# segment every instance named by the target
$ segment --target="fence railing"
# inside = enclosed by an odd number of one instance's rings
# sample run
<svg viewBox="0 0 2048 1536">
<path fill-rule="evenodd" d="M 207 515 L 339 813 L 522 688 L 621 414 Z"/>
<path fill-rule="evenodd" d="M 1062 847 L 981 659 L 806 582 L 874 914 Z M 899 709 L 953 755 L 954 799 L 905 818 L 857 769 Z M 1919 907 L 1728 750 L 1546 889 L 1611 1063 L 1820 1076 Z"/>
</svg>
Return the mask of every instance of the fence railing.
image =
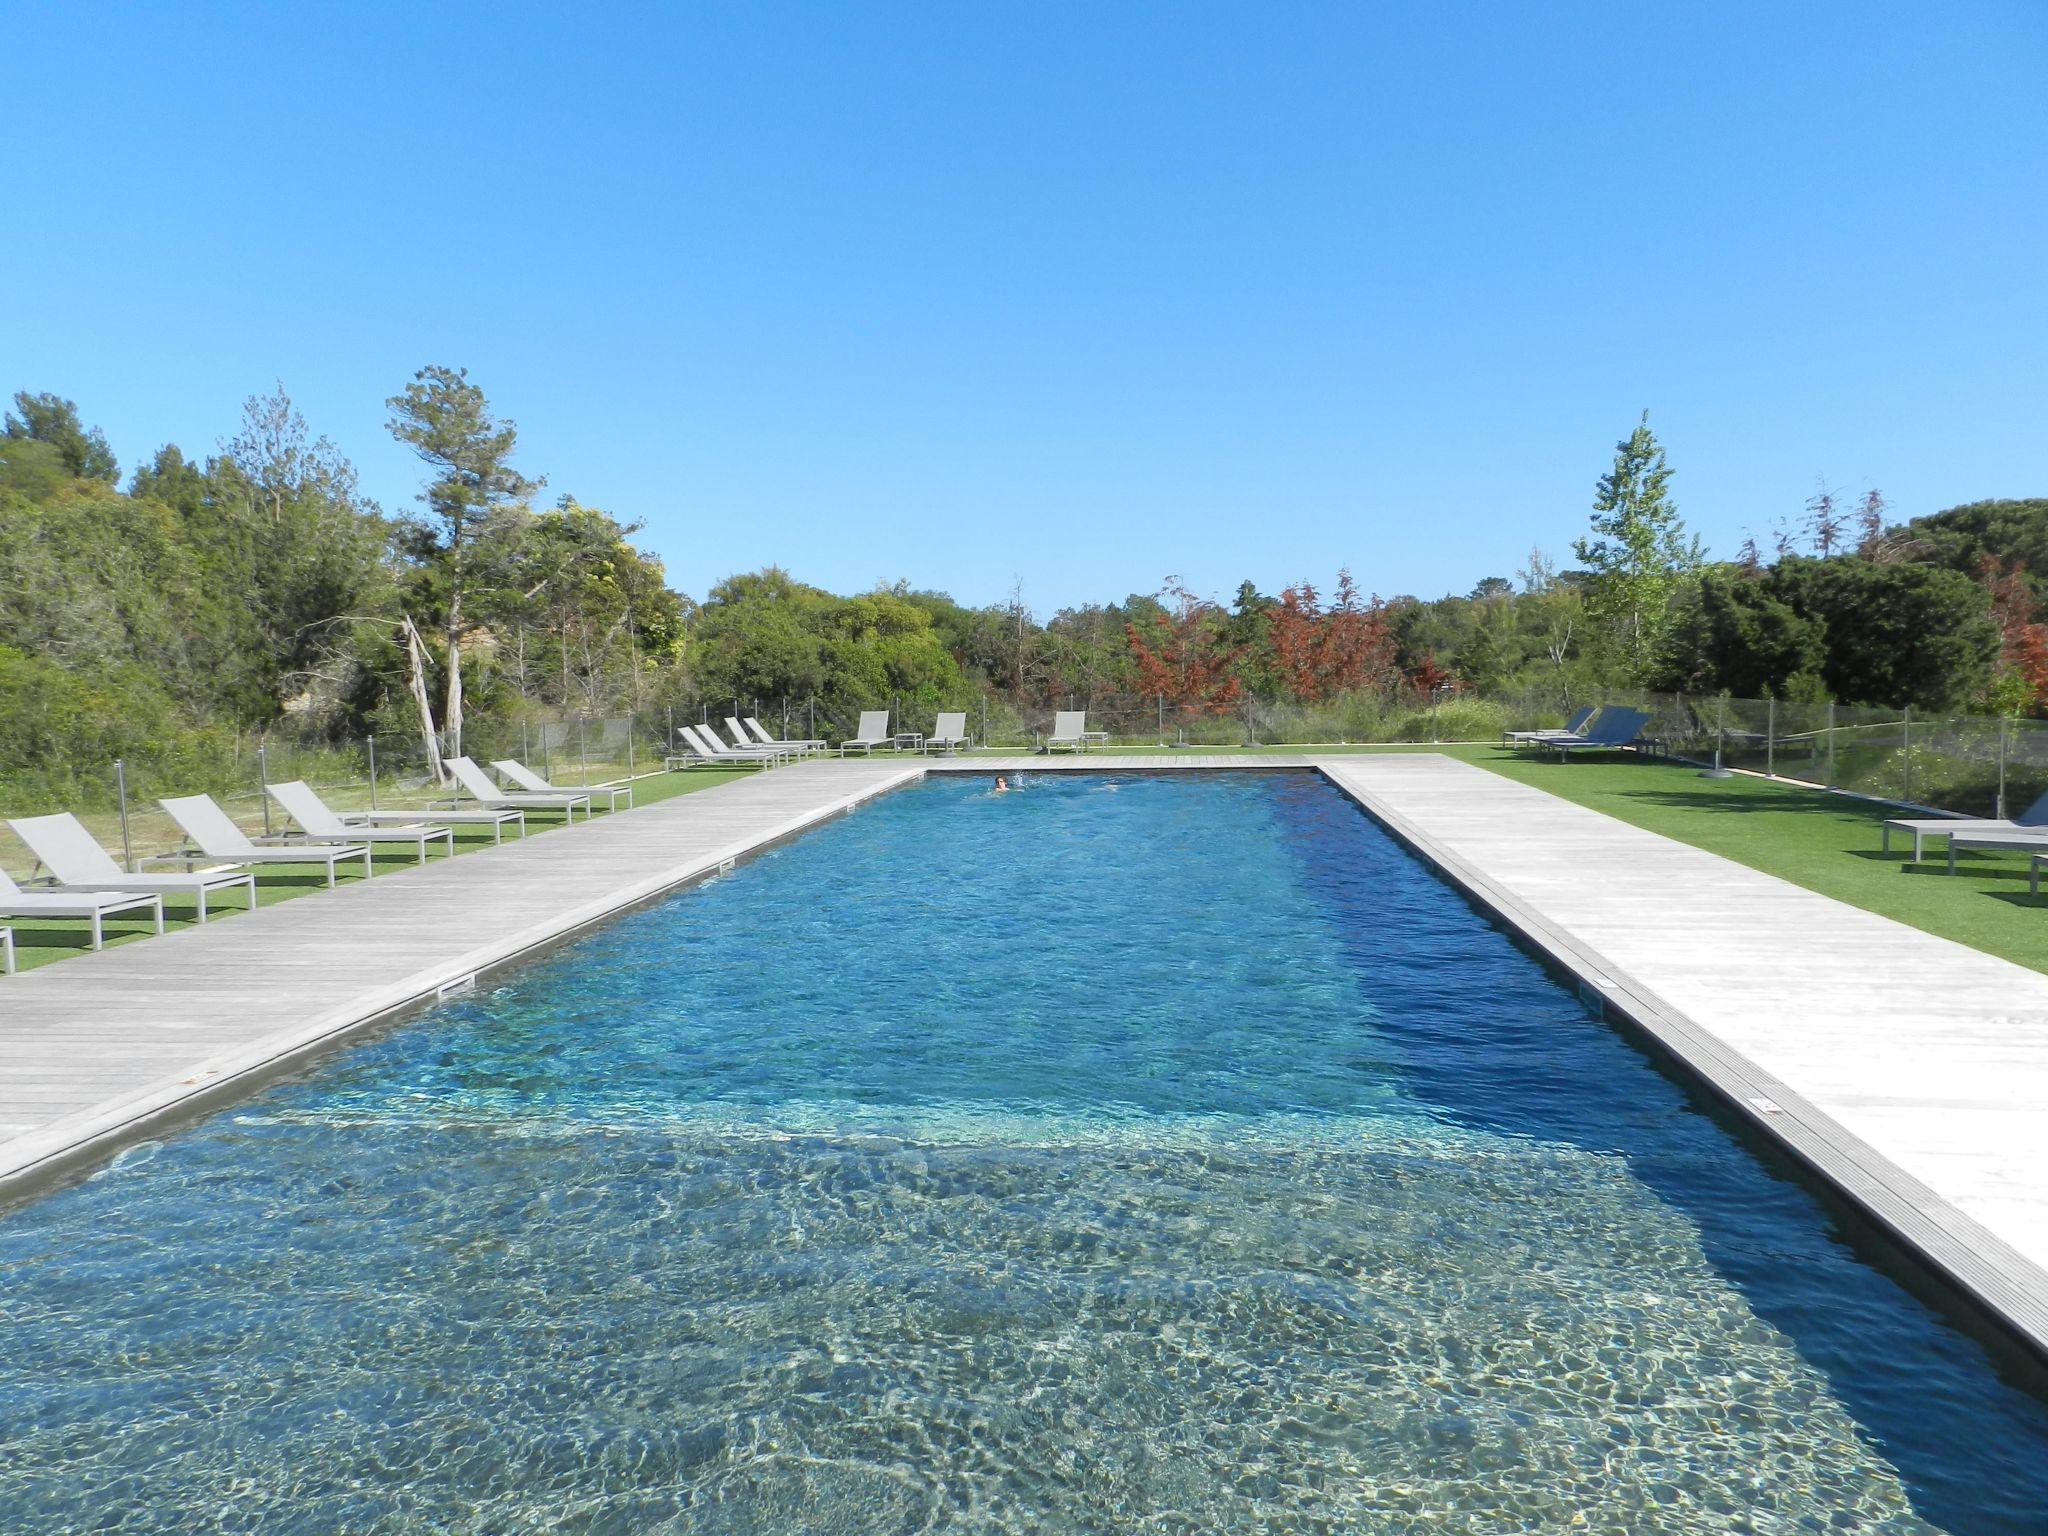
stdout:
<svg viewBox="0 0 2048 1536">
<path fill-rule="evenodd" d="M 2003 816 L 2025 809 L 2048 792 L 2048 722 L 1898 709 L 1677 694 L 1617 694 L 1606 700 L 1646 709 L 1652 719 L 1644 731 L 1674 755 L 1892 801 L 1981 816 Z"/>
</svg>

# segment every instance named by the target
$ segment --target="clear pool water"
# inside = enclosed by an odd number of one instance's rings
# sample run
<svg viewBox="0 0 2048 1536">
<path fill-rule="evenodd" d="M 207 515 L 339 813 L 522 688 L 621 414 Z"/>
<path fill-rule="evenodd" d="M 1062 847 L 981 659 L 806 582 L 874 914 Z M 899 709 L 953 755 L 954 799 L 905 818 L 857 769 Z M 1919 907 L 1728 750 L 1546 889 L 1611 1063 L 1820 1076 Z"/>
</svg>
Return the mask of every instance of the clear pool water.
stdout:
<svg viewBox="0 0 2048 1536">
<path fill-rule="evenodd" d="M 2048 1415 L 1979 1348 L 1849 1248 L 1807 1191 L 1761 1162 L 1326 785 L 1281 774 L 1220 780 L 1041 780 L 1002 798 L 969 781 L 906 790 L 518 974 L 0 1220 L 0 1531 L 21 1532 L 1550 1532 L 2041 1532 L 2048 1524 Z"/>
</svg>

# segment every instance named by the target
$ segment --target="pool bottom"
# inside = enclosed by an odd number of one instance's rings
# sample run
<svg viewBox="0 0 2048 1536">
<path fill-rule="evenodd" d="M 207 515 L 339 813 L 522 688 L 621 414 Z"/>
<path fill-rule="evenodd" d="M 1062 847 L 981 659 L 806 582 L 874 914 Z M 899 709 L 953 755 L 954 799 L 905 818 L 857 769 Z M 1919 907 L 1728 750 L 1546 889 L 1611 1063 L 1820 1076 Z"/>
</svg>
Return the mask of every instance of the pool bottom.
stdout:
<svg viewBox="0 0 2048 1536">
<path fill-rule="evenodd" d="M 846 1112 L 828 1103 L 811 1115 L 615 1118 L 601 1124 L 244 1116 L 207 1132 L 219 1159 L 275 1170 L 230 1207 L 345 1203 L 349 1220 L 302 1222 L 202 1295 L 155 1289 L 148 1272 L 232 1259 L 201 1223 L 157 1240 L 198 1248 L 181 1264 L 137 1250 L 138 1282 L 92 1355 L 11 1362 L 54 1384 L 0 1461 L 0 1509 L 102 1509 L 125 1495 L 221 1522 L 144 1529 L 717 1531 L 1405 1529 L 1398 1519 L 1464 1532 L 1795 1530 L 1929 1531 L 1810 1365 L 1708 1265 L 1689 1222 L 1648 1222 L 1623 1160 L 1389 1115 L 1314 1121 L 1292 1136 L 1205 1122 L 1153 1145 L 1132 1126 L 934 1111 L 930 1139 L 785 1129 Z M 145 1409 L 128 1432 L 150 1443 L 145 1491 L 131 1452 L 73 1429 L 105 1395 Z M 105 1175 L 114 1184 L 152 1176 L 146 1151 Z"/>
</svg>

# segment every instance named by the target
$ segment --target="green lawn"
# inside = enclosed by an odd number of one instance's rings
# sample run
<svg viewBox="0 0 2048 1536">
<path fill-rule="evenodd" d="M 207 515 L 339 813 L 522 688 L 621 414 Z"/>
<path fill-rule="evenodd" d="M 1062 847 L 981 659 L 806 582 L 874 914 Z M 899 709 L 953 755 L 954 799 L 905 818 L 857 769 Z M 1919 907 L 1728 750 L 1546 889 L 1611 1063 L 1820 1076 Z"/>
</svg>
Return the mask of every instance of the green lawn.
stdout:
<svg viewBox="0 0 2048 1536">
<path fill-rule="evenodd" d="M 0 923 L 14 929 L 19 969 L 25 970 L 89 951 L 89 928 L 83 921 L 0 918 Z M 263 866 L 258 883 L 258 904 L 265 906 L 326 890 L 324 865 L 271 865 Z M 742 777 L 753 770 L 709 770 L 663 773 L 635 780 L 635 805 L 646 805 Z M 106 921 L 107 946 L 154 937 L 150 919 L 123 914 Z M 417 867 L 415 851 L 409 847 L 385 845 L 374 856 L 377 877 Z M 196 925 L 196 904 L 187 898 L 171 897 L 164 902 L 167 932 Z M 463 826 L 454 828 L 457 857 L 494 846 L 488 827 Z M 240 909 L 241 892 L 229 892 L 209 908 L 209 923 L 234 921 Z M 547 836 L 562 825 L 560 818 L 546 812 L 527 816 L 527 836 Z M 342 883 L 361 882 L 360 861 L 340 866 Z M 507 829 L 507 844 L 517 841 L 516 832 Z M 601 797 L 596 815 L 606 815 Z"/>
<path fill-rule="evenodd" d="M 1632 758 L 1549 760 L 1492 747 L 1459 747 L 1439 750 L 1657 833 L 1714 852 L 1814 891 L 2042 971 L 2048 971 L 2048 897 L 2028 896 L 2025 854 L 1963 852 L 1957 876 L 1947 875 L 1945 845 L 1931 844 L 1926 862 L 1912 866 L 1909 840 L 1895 837 L 1892 855 L 1880 854 L 1880 823 L 1908 811 L 1740 774 L 1728 780 L 1703 780 L 1695 767 Z"/>
</svg>

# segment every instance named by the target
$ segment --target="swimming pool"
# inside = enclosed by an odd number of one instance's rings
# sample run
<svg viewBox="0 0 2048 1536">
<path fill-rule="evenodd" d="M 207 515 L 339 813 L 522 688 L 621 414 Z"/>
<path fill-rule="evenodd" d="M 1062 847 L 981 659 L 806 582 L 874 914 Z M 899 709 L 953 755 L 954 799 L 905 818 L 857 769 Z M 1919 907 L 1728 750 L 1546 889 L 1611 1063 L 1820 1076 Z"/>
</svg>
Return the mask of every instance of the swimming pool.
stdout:
<svg viewBox="0 0 2048 1536">
<path fill-rule="evenodd" d="M 1991 1357 L 1847 1244 L 1807 1189 L 1755 1155 L 1324 783 L 1282 774 L 1130 779 L 1042 778 L 1005 797 L 970 779 L 907 789 L 679 896 L 0 1219 L 0 1530 L 329 1532 L 1446 1530 L 2040 1532 L 2048 1502 L 2048 1414 Z"/>
</svg>

